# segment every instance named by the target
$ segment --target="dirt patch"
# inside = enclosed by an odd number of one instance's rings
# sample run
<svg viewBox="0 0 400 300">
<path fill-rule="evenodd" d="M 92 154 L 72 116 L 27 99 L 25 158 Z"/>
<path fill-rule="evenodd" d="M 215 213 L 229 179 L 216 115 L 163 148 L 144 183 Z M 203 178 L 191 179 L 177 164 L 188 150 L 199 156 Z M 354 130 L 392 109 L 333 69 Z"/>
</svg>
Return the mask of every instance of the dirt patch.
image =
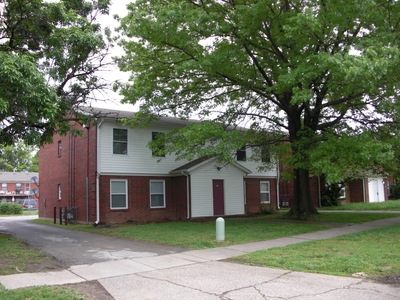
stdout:
<svg viewBox="0 0 400 300">
<path fill-rule="evenodd" d="M 397 274 L 393 275 L 389 275 L 373 279 L 377 282 L 380 283 L 381 283 L 393 285 L 399 287 L 400 287 L 400 274 Z"/>
<path fill-rule="evenodd" d="M 61 287 L 72 289 L 78 291 L 84 295 L 86 295 L 85 296 L 84 300 L 114 300 L 114 299 L 104 288 L 98 281 L 94 280 L 95 281 L 90 281 L 74 284 L 61 285 L 63 286 Z"/>
</svg>

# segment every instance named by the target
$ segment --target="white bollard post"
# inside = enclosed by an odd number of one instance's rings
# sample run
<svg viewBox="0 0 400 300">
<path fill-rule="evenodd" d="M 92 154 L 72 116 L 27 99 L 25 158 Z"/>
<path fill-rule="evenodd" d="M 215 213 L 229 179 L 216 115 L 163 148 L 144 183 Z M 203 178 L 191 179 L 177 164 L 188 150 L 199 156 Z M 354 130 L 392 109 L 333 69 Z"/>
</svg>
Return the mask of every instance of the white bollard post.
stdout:
<svg viewBox="0 0 400 300">
<path fill-rule="evenodd" d="M 216 221 L 216 240 L 219 241 L 224 241 L 225 239 L 225 222 L 223 218 L 222 217 L 218 217 Z"/>
</svg>

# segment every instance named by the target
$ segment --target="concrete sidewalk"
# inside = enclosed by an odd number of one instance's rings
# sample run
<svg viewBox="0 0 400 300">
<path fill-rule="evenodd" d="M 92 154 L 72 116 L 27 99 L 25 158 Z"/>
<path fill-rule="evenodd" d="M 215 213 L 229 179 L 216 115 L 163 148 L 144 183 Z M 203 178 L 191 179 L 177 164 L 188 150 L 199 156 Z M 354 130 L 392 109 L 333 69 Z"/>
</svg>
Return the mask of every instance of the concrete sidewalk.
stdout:
<svg viewBox="0 0 400 300">
<path fill-rule="evenodd" d="M 142 257 L 130 259 L 117 260 L 86 265 L 73 266 L 66 270 L 41 273 L 26 273 L 4 276 L 0 276 L 0 283 L 7 289 L 14 289 L 24 287 L 40 285 L 58 285 L 83 282 L 97 279 L 115 299 L 261 299 L 386 299 L 400 299 L 400 287 L 374 283 L 362 278 L 353 278 L 287 271 L 283 270 L 248 266 L 220 261 L 229 258 L 263 249 L 285 246 L 311 240 L 320 240 L 371 229 L 378 228 L 400 223 L 400 217 L 392 218 L 353 225 L 271 240 L 211 249 L 199 250 L 192 250 L 179 253 L 149 257 Z"/>
</svg>

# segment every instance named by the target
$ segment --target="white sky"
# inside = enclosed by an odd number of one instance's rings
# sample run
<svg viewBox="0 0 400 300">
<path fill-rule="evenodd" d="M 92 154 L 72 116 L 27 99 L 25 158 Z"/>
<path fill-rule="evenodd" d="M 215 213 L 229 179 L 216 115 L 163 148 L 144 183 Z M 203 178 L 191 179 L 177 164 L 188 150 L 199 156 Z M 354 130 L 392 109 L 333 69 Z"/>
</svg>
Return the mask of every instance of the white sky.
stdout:
<svg viewBox="0 0 400 300">
<path fill-rule="evenodd" d="M 119 102 L 122 97 L 118 94 L 110 91 L 109 93 L 95 94 L 99 101 L 92 101 L 90 105 L 97 107 L 114 109 L 129 110 L 136 110 L 135 106 L 128 104 L 122 104 Z M 115 0 L 111 2 L 110 13 L 108 16 L 102 17 L 101 24 L 105 27 L 109 27 L 113 31 L 120 24 L 114 19 L 114 15 L 118 15 L 121 17 L 125 16 L 127 13 L 126 5 L 131 2 L 134 2 L 134 0 Z M 126 81 L 128 78 L 129 74 L 120 72 L 116 65 L 112 70 L 105 72 L 103 76 L 112 84 L 115 80 Z M 116 44 L 112 50 L 111 56 L 119 56 L 123 54 L 123 50 L 119 47 Z"/>
</svg>

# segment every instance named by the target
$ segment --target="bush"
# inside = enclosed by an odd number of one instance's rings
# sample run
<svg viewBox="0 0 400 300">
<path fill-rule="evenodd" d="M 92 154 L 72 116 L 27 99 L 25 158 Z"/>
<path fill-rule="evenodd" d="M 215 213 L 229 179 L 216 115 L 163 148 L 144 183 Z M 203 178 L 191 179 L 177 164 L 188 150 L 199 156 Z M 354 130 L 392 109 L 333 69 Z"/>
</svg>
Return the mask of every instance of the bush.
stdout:
<svg viewBox="0 0 400 300">
<path fill-rule="evenodd" d="M 341 202 L 343 199 L 340 198 L 342 190 L 344 184 L 340 183 L 328 183 L 330 184 L 326 184 L 324 189 L 321 195 L 321 204 L 323 207 L 328 206 L 338 206 L 342 203 Z"/>
<path fill-rule="evenodd" d="M 261 203 L 260 208 L 260 213 L 263 214 L 274 214 L 278 212 L 276 206 L 271 204 L 263 203 Z"/>
<path fill-rule="evenodd" d="M 389 192 L 389 198 L 393 200 L 399 200 L 400 198 L 400 183 L 397 183 L 393 185 L 390 185 Z"/>
<path fill-rule="evenodd" d="M 17 215 L 22 214 L 23 210 L 21 205 L 16 203 L 11 203 L 5 202 L 7 203 L 1 203 L 0 206 L 0 215 Z"/>
</svg>

